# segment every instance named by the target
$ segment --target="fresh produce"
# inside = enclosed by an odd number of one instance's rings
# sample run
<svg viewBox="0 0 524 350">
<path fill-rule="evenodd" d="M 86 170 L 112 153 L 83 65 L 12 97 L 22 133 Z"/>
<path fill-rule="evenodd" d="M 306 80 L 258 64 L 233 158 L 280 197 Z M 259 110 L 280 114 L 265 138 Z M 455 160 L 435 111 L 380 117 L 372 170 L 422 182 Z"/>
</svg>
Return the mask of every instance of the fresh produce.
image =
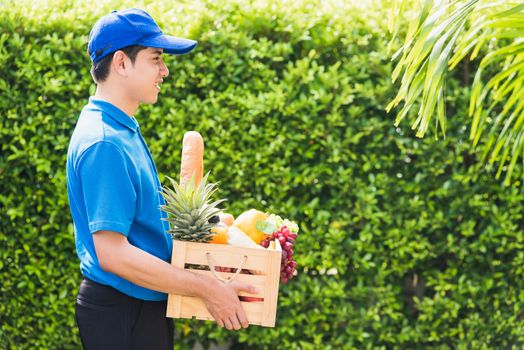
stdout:
<svg viewBox="0 0 524 350">
<path fill-rule="evenodd" d="M 180 184 L 183 185 L 189 182 L 194 175 L 195 178 L 195 184 L 197 187 L 203 177 L 203 166 L 204 144 L 202 136 L 197 131 L 190 131 L 185 133 L 183 141 L 181 165 L 180 180 Z"/>
<path fill-rule="evenodd" d="M 264 298 L 259 297 L 243 296 L 239 296 L 240 301 L 249 302 L 263 302 L 264 300 Z"/>
<path fill-rule="evenodd" d="M 282 248 L 281 273 L 281 278 L 283 283 L 286 284 L 289 280 L 293 278 L 297 264 L 293 258 L 294 250 L 293 250 L 295 241 L 298 236 L 298 225 L 290 221 L 286 221 L 291 227 L 284 225 L 280 227 L 280 229 L 274 231 L 273 234 L 261 242 L 261 246 L 265 248 L 269 247 L 272 241 L 278 240 Z"/>
<path fill-rule="evenodd" d="M 212 237 L 209 243 L 216 244 L 228 244 L 228 228 L 225 224 L 219 223 L 209 231 L 214 234 Z"/>
<path fill-rule="evenodd" d="M 168 177 L 173 188 L 163 187 L 162 194 L 167 202 L 161 209 L 168 213 L 167 221 L 171 222 L 170 233 L 174 239 L 195 242 L 219 244 L 226 244 L 257 249 L 275 249 L 275 241 L 278 240 L 282 248 L 281 275 L 284 284 L 294 276 L 296 263 L 293 259 L 293 247 L 298 234 L 298 226 L 293 222 L 274 214 L 269 215 L 255 209 L 251 209 L 244 212 L 235 219 L 231 214 L 223 213 L 217 206 L 226 199 L 220 199 L 211 203 L 211 196 L 217 191 L 216 184 L 207 183 L 209 173 L 202 177 L 204 144 L 201 136 L 198 132 L 192 131 L 184 134 L 180 180 L 180 184 Z M 233 272 L 234 268 L 216 266 L 215 270 L 223 272 Z M 263 274 L 263 271 L 241 269 L 243 273 L 254 274 Z M 263 299 L 252 297 L 244 297 L 244 301 L 262 301 Z M 196 268 L 209 268 L 203 265 Z"/>
<path fill-rule="evenodd" d="M 218 215 L 216 215 L 212 217 L 209 219 L 210 224 L 211 223 L 216 224 L 220 223 L 220 216 Z"/>
<path fill-rule="evenodd" d="M 232 226 L 234 222 L 234 216 L 228 213 L 221 213 L 219 216 L 221 222 L 227 225 L 228 226 Z"/>
<path fill-rule="evenodd" d="M 256 244 L 260 244 L 263 239 L 268 235 L 257 227 L 257 223 L 260 226 L 259 222 L 265 222 L 268 216 L 264 213 L 255 209 L 251 209 L 238 216 L 233 225 L 241 230 L 251 238 Z"/>
<path fill-rule="evenodd" d="M 274 227 L 273 231 L 284 226 L 285 226 L 292 232 L 294 232 L 298 234 L 299 229 L 297 224 L 291 220 L 285 219 L 275 214 L 270 214 L 267 219 L 267 222 L 272 225 Z"/>
<path fill-rule="evenodd" d="M 212 183 L 207 184 L 208 173 L 197 186 L 195 182 L 195 176 L 191 177 L 190 181 L 181 186 L 175 181 L 168 177 L 172 185 L 172 189 L 164 187 L 162 193 L 167 203 L 160 208 L 169 214 L 167 220 L 171 223 L 170 232 L 174 240 L 180 240 L 207 243 L 216 235 L 210 230 L 217 225 L 209 221 L 220 213 L 220 209 L 216 207 L 226 199 L 220 199 L 212 203 L 210 197 L 217 191 L 216 184 Z"/>
<path fill-rule="evenodd" d="M 251 239 L 248 235 L 238 228 L 234 226 L 230 226 L 228 229 L 228 244 L 243 247 L 259 249 L 263 249 L 261 246 Z"/>
</svg>

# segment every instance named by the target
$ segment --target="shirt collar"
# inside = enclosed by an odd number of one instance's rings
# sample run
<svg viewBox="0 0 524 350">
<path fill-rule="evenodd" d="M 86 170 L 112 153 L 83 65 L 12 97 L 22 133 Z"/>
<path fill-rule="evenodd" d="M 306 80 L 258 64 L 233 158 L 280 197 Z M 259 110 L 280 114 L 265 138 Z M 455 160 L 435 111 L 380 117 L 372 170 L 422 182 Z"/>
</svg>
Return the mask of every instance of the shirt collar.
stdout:
<svg viewBox="0 0 524 350">
<path fill-rule="evenodd" d="M 112 104 L 106 101 L 92 97 L 89 98 L 89 103 L 97 109 L 99 109 L 106 113 L 112 118 L 119 123 L 125 126 L 134 132 L 138 132 L 139 126 L 138 122 L 133 116 L 129 116 L 123 111 L 119 108 Z"/>
</svg>

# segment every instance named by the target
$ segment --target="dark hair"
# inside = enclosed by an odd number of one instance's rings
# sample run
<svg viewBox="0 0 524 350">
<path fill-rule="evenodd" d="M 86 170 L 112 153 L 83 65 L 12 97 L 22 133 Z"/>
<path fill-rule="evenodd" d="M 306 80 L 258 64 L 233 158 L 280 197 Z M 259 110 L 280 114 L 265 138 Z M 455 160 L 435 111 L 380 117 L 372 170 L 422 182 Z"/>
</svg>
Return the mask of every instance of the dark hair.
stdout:
<svg viewBox="0 0 524 350">
<path fill-rule="evenodd" d="M 113 53 L 106 56 L 99 61 L 94 63 L 93 64 L 90 71 L 92 76 L 95 83 L 99 83 L 105 81 L 109 75 L 111 62 L 113 57 Z M 119 49 L 124 52 L 124 54 L 130 58 L 133 65 L 135 61 L 137 54 L 141 51 L 147 48 L 146 46 L 136 45 L 129 46 Z"/>
</svg>

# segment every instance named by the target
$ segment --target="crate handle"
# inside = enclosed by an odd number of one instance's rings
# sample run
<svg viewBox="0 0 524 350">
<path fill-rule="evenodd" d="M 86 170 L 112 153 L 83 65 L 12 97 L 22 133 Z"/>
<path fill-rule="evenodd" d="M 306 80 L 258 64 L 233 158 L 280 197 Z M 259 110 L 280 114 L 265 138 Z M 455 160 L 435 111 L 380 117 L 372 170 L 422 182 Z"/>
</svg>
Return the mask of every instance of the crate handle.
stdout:
<svg viewBox="0 0 524 350">
<path fill-rule="evenodd" d="M 240 265 L 236 270 L 235 274 L 232 277 L 228 278 L 223 278 L 218 275 L 215 270 L 215 266 L 213 262 L 212 261 L 211 254 L 210 252 L 206 252 L 206 256 L 207 258 L 208 264 L 213 275 L 219 280 L 227 284 L 233 281 L 238 275 L 241 271 L 244 264 L 247 260 L 248 259 L 247 255 L 244 255 L 244 259 L 242 261 Z"/>
</svg>

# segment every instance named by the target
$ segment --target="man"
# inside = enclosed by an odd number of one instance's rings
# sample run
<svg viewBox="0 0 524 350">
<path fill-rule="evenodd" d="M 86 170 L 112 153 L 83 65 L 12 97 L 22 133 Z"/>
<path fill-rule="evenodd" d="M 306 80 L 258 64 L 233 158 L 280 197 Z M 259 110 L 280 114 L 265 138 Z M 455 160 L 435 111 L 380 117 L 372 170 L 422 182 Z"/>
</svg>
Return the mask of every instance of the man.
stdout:
<svg viewBox="0 0 524 350">
<path fill-rule="evenodd" d="M 149 13 L 138 9 L 128 9 L 111 13 L 101 18 L 93 27 L 89 38 L 88 53 L 92 61 L 91 73 L 97 86 L 96 92 L 82 110 L 70 142 L 67 159 L 67 185 L 71 212 L 74 223 L 76 246 L 84 279 L 80 285 L 75 312 L 82 344 L 87 349 L 173 349 L 173 321 L 165 317 L 167 293 L 197 296 L 201 298 L 219 326 L 237 330 L 249 326 L 238 296 L 239 291 L 258 293 L 254 287 L 238 282 L 227 284 L 177 268 L 169 264 L 172 246 L 166 221 L 161 220 L 165 215 L 159 207 L 165 203 L 160 193 L 161 186 L 153 159 L 140 132 L 139 123 L 133 116 L 141 103 L 152 104 L 157 101 L 161 84 L 169 73 L 161 54 L 186 54 L 196 46 L 196 41 L 164 35 Z"/>
</svg>

